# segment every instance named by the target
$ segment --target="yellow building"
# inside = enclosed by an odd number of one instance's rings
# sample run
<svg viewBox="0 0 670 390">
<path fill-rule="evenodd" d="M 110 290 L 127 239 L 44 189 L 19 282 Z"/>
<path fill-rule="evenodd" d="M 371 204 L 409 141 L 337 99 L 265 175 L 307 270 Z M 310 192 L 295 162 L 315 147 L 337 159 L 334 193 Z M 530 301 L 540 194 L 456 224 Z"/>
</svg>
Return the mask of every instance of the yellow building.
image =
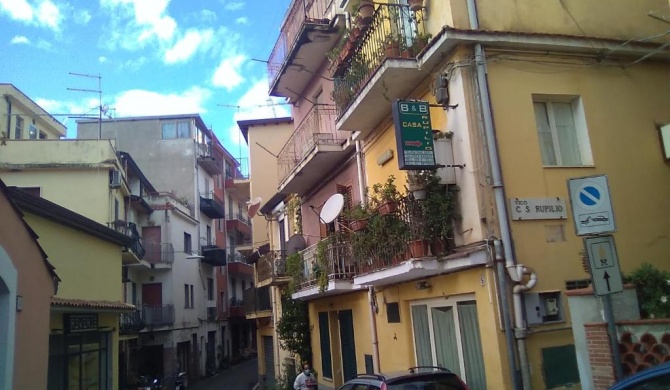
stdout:
<svg viewBox="0 0 670 390">
<path fill-rule="evenodd" d="M 567 185 L 567 179 L 607 174 L 617 227 L 615 235 L 622 271 L 629 272 L 644 262 L 667 268 L 663 258 L 670 245 L 655 232 L 668 232 L 668 221 L 654 216 L 667 214 L 670 173 L 661 153 L 657 124 L 670 121 L 667 81 L 667 23 L 652 11 L 668 8 L 665 0 L 538 3 L 527 1 L 460 0 L 448 2 L 427 2 L 416 8 L 403 2 L 375 5 L 374 15 L 367 17 L 349 1 L 340 9 L 325 0 L 287 13 L 277 45 L 286 44 L 287 50 L 274 50 L 269 60 L 270 92 L 294 102 L 295 138 L 299 135 L 312 105 L 324 99 L 338 108 L 333 131 L 327 122 L 311 123 L 311 132 L 320 136 L 312 146 L 294 152 L 292 163 L 280 181 L 278 193 L 297 193 L 302 199 L 303 229 L 307 235 L 323 238 L 301 253 L 305 271 L 297 277 L 303 281 L 293 297 L 309 302 L 314 369 L 319 373 L 320 388 L 335 388 L 358 373 L 399 371 L 415 365 L 443 365 L 458 373 L 472 389 L 593 387 L 591 373 L 578 341 L 584 325 L 570 316 L 565 291 L 590 284 L 579 254 L 584 245 L 576 233 Z M 392 108 L 397 100 L 428 102 L 436 163 L 448 166 L 437 170 L 441 185 L 458 188 L 458 215 L 453 222 L 447 256 L 396 258 L 397 252 L 378 263 L 356 255 L 356 238 L 341 246 L 354 252 L 336 255 L 334 244 L 326 243 L 326 278 L 320 282 L 319 245 L 327 237 L 315 212 L 342 186 L 353 181 L 353 204 L 359 189 L 385 183 L 391 174 L 402 194 L 407 181 L 399 165 L 405 139 L 397 140 Z M 346 179 L 337 166 L 359 154 L 358 178 Z M 517 211 L 515 201 L 534 206 L 532 212 Z M 639 190 L 650 195 L 641 203 L 635 200 Z M 306 39 L 317 30 L 320 40 Z M 350 153 L 354 143 L 361 154 Z"/>
<path fill-rule="evenodd" d="M 26 95 L 12 84 L 0 83 L 0 94 L 5 99 L 0 106 L 0 118 L 2 122 L 0 125 L 0 138 L 4 139 L 29 140 L 57 139 L 66 135 L 66 127 L 38 105 Z"/>
<path fill-rule="evenodd" d="M 9 187 L 10 197 L 24 214 L 24 219 L 39 237 L 39 242 L 58 272 L 61 281 L 56 295 L 52 298 L 49 343 L 49 388 L 85 387 L 90 388 L 118 388 L 118 357 L 119 313 L 133 311 L 135 307 L 121 301 L 121 249 L 130 243 L 129 237 L 47 200 L 34 196 L 15 187 Z"/>
<path fill-rule="evenodd" d="M 249 210 L 256 213 L 252 216 L 253 240 L 253 251 L 247 258 L 248 262 L 254 264 L 255 288 L 247 294 L 253 294 L 253 298 L 248 300 L 245 295 L 245 302 L 254 302 L 246 309 L 246 317 L 256 321 L 256 339 L 258 355 L 259 381 L 270 384 L 276 377 L 284 377 L 286 367 L 284 363 L 288 361 L 293 364 L 289 352 L 281 348 L 275 325 L 281 317 L 282 288 L 288 281 L 280 245 L 279 232 L 285 233 L 287 228 L 280 229 L 280 218 L 265 219 L 265 215 L 272 214 L 273 209 L 284 200 L 285 196 L 276 194 L 279 181 L 277 170 L 270 168 L 276 166 L 276 157 L 293 131 L 292 118 L 270 118 L 266 119 L 237 121 L 243 136 L 249 147 L 250 175 L 250 199 Z"/>
</svg>

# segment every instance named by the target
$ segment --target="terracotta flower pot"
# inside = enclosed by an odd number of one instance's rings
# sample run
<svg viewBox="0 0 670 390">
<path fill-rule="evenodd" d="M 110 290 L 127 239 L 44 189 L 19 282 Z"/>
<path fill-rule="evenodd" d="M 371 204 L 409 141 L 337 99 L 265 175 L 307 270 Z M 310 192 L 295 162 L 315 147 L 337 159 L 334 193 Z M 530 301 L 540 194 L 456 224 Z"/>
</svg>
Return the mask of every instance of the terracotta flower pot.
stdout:
<svg viewBox="0 0 670 390">
<path fill-rule="evenodd" d="M 400 50 L 400 46 L 398 42 L 394 42 L 392 43 L 387 43 L 385 47 L 385 57 L 388 58 L 396 58 L 400 56 L 401 54 Z"/>
<path fill-rule="evenodd" d="M 374 5 L 372 2 L 366 1 L 361 1 L 361 2 L 358 8 L 358 12 L 362 23 L 368 23 L 371 21 L 374 11 Z"/>
<path fill-rule="evenodd" d="M 414 240 L 409 243 L 410 250 L 413 258 L 417 258 L 426 257 L 428 252 L 427 249 L 428 244 L 426 240 Z"/>
<path fill-rule="evenodd" d="M 377 210 L 380 214 L 381 215 L 387 215 L 394 212 L 398 209 L 398 206 L 396 202 L 392 201 L 388 201 L 378 206 Z"/>
<path fill-rule="evenodd" d="M 410 10 L 414 12 L 421 10 L 423 7 L 423 0 L 409 0 L 408 2 Z"/>
<path fill-rule="evenodd" d="M 368 224 L 368 220 L 366 219 L 360 219 L 362 220 L 357 220 L 351 221 L 349 225 L 350 229 L 356 232 L 364 230 L 367 226 Z"/>
</svg>

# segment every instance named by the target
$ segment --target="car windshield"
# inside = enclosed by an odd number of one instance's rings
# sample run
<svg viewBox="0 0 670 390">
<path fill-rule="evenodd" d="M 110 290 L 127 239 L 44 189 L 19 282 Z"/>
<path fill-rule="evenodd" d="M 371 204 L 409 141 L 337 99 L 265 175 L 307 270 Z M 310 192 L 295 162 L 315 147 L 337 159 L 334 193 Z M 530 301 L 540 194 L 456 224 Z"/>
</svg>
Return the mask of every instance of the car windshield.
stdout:
<svg viewBox="0 0 670 390">
<path fill-rule="evenodd" d="M 456 375 L 450 374 L 445 374 L 443 375 L 436 375 L 402 378 L 387 384 L 388 390 L 465 390 L 465 388 Z"/>
</svg>

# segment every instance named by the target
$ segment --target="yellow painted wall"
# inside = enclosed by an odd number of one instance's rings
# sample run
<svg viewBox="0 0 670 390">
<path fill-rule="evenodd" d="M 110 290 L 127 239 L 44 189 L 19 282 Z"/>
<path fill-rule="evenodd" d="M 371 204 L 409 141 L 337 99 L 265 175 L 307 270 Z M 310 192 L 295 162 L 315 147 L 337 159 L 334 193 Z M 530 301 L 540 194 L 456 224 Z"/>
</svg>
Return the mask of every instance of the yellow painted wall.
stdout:
<svg viewBox="0 0 670 390">
<path fill-rule="evenodd" d="M 25 95 L 13 85 L 9 84 L 0 84 L 0 96 L 8 96 L 11 103 L 11 120 L 9 124 L 9 131 L 7 131 L 7 117 L 9 108 L 4 98 L 0 104 L 0 132 L 6 132 L 7 139 L 16 139 L 16 118 L 20 116 L 23 120 L 23 126 L 20 139 L 29 139 L 29 130 L 30 124 L 34 124 L 38 130 L 38 136 L 40 131 L 44 132 L 47 139 L 56 139 L 67 134 L 65 126 L 49 115 L 29 97 Z"/>
<path fill-rule="evenodd" d="M 428 279 L 433 288 L 422 290 L 416 290 L 416 282 L 409 282 L 376 289 L 376 297 L 379 308 L 376 318 L 381 372 L 389 373 L 405 370 L 416 364 L 410 306 L 413 301 L 432 299 L 442 299 L 470 294 L 477 303 L 481 337 L 487 380 L 489 388 L 504 388 L 509 382 L 506 357 L 504 332 L 499 329 L 493 272 L 480 268 Z M 330 387 L 341 385 L 341 358 L 337 349 L 339 345 L 339 338 L 337 321 L 331 323 L 330 330 L 332 359 L 334 378 L 333 382 L 323 379 L 318 313 L 325 311 L 335 313 L 339 310 L 352 310 L 355 328 L 355 342 L 358 373 L 365 373 L 365 364 L 364 355 L 373 353 L 368 297 L 367 290 L 349 294 L 310 301 L 309 312 L 310 323 L 314 325 L 312 335 L 312 344 L 314 359 L 313 366 L 319 373 L 319 382 Z M 388 323 L 385 302 L 399 302 L 401 319 L 401 323 Z M 480 279 L 484 279 L 484 285 L 480 284 Z"/>
<path fill-rule="evenodd" d="M 119 347 L 119 335 L 118 331 L 119 317 L 119 313 L 98 313 L 98 324 L 100 328 L 106 328 L 111 330 L 111 337 L 109 341 L 109 349 L 110 347 L 112 352 L 111 361 L 112 369 L 111 373 L 112 379 L 112 384 L 111 388 L 118 388 L 118 375 L 119 369 L 118 365 Z M 53 312 L 52 310 L 50 318 L 50 327 L 53 333 L 60 333 L 64 330 L 63 317 L 63 312 Z"/>
<path fill-rule="evenodd" d="M 40 244 L 49 257 L 49 261 L 54 265 L 61 280 L 57 296 L 61 298 L 95 300 L 122 301 L 121 264 L 121 247 L 116 245 L 35 215 L 26 213 L 25 219 L 38 236 Z"/>
<path fill-rule="evenodd" d="M 569 220 L 525 221 L 512 221 L 512 230 L 518 262 L 532 267 L 538 272 L 538 284 L 532 291 L 564 290 L 566 280 L 589 278 L 583 270 L 579 253 L 583 248 L 582 239 L 576 237 L 568 199 L 567 178 L 608 174 L 611 195 L 618 230 L 614 235 L 622 271 L 628 273 L 646 261 L 668 271 L 667 254 L 670 250 L 670 220 L 661 216 L 670 215 L 670 169 L 662 157 L 655 122 L 670 122 L 670 91 L 667 87 L 670 81 L 666 64 L 646 64 L 625 68 L 598 66 L 564 66 L 559 70 L 554 66 L 525 61 L 522 56 L 512 61 L 493 62 L 488 65 L 490 86 L 507 197 L 561 197 L 567 201 Z M 581 96 L 594 164 L 588 167 L 570 168 L 542 167 L 531 95 L 539 93 Z M 571 332 L 557 332 L 532 335 L 528 340 L 534 387 L 543 387 L 541 368 L 540 347 L 573 343 Z M 549 243 L 545 229 L 562 229 L 564 238 Z M 566 322 L 542 329 L 569 327 L 570 316 L 565 298 L 562 306 L 566 311 Z"/>
</svg>

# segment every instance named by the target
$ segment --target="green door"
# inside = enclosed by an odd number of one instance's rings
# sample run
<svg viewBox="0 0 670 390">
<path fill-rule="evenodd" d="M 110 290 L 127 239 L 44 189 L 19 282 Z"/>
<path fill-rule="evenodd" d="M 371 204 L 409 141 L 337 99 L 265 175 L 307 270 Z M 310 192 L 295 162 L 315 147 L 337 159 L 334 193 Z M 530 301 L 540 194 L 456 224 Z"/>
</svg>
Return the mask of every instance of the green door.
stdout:
<svg viewBox="0 0 670 390">
<path fill-rule="evenodd" d="M 357 367 L 355 345 L 354 332 L 353 315 L 351 310 L 338 311 L 339 326 L 340 328 L 340 340 L 342 352 L 341 355 L 342 359 L 343 375 L 344 382 L 354 378 L 357 374 Z"/>
</svg>

